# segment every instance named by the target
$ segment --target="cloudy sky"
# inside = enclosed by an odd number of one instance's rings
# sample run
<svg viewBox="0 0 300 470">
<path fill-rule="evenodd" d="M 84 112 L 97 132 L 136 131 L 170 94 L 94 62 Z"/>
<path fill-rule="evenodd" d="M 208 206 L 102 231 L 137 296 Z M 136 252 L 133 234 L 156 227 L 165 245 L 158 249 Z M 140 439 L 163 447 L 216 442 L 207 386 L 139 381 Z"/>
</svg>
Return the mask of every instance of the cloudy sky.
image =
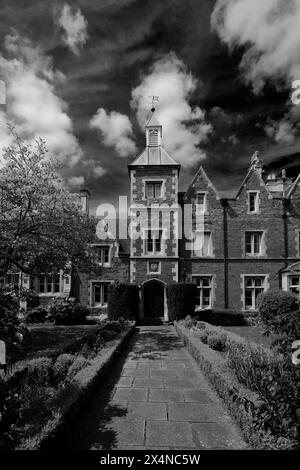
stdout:
<svg viewBox="0 0 300 470">
<path fill-rule="evenodd" d="M 49 149 L 61 162 L 63 176 L 71 189 L 88 187 L 92 193 L 92 207 L 101 202 L 116 201 L 117 196 L 127 194 L 129 189 L 127 166 L 144 148 L 144 124 L 149 112 L 149 95 L 159 95 L 158 116 L 163 126 L 164 145 L 174 159 L 182 165 L 180 190 L 184 189 L 201 162 L 219 189 L 231 188 L 239 183 L 254 151 L 258 149 L 265 164 L 279 167 L 286 164 L 292 174 L 299 170 L 298 155 L 300 151 L 300 105 L 293 105 L 291 99 L 293 80 L 300 80 L 300 0 L 79 0 L 71 2 L 38 0 L 0 0 L 0 77 L 6 84 L 6 107 L 0 106 L 0 131 L 1 147 L 11 142 L 4 123 L 11 121 L 29 140 L 41 135 L 46 141 Z"/>
</svg>

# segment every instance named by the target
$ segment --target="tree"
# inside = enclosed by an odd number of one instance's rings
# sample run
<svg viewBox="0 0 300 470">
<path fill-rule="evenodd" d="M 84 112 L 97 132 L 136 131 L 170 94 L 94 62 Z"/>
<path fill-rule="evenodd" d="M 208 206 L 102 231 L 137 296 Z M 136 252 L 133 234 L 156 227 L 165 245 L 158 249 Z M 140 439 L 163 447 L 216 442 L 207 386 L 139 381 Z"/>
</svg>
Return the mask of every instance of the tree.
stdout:
<svg viewBox="0 0 300 470">
<path fill-rule="evenodd" d="M 14 140 L 13 144 L 3 149 L 5 164 L 0 173 L 0 276 L 14 268 L 28 274 L 37 271 L 50 272 L 63 268 L 68 262 L 79 267 L 90 265 L 92 258 L 92 254 L 90 245 L 95 236 L 95 221 L 86 214 L 82 213 L 79 195 L 70 193 L 66 188 L 62 179 L 58 172 L 58 165 L 49 155 L 44 141 L 40 139 L 32 145 L 28 144 L 12 127 L 11 130 Z"/>
</svg>

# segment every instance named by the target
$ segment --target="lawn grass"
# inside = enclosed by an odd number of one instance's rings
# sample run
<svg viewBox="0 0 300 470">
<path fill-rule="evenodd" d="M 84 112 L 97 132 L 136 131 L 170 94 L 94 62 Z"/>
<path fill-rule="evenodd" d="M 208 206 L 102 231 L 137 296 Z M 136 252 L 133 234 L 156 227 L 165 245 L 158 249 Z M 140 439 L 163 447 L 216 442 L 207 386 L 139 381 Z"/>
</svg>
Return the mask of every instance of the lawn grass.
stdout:
<svg viewBox="0 0 300 470">
<path fill-rule="evenodd" d="M 271 343 L 272 339 L 271 337 L 267 337 L 263 335 L 263 329 L 259 326 L 223 326 L 222 328 L 228 331 L 230 331 L 246 339 L 247 341 L 256 343 L 257 344 L 265 347 L 270 348 Z"/>
<path fill-rule="evenodd" d="M 51 355 L 56 350 L 63 347 L 71 341 L 82 338 L 99 328 L 99 322 L 98 324 L 94 324 L 70 326 L 60 326 L 49 324 L 42 324 L 31 326 L 30 325 L 29 332 L 24 338 L 21 349 L 18 354 L 18 360 L 22 360 L 32 358 Z"/>
</svg>

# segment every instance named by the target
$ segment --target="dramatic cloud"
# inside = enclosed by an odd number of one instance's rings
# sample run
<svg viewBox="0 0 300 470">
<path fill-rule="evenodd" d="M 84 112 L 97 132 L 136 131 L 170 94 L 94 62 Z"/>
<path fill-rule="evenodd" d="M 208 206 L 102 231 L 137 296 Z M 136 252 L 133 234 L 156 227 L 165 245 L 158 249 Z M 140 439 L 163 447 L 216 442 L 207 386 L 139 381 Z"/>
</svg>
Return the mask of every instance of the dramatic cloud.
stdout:
<svg viewBox="0 0 300 470">
<path fill-rule="evenodd" d="M 8 145 L 10 141 L 5 125 L 9 120 L 30 142 L 39 137 L 44 139 L 50 152 L 63 164 L 74 165 L 82 157 L 82 151 L 73 133 L 72 122 L 67 113 L 66 103 L 55 93 L 55 86 L 63 81 L 64 77 L 61 73 L 54 70 L 50 59 L 42 54 L 38 48 L 34 48 L 29 40 L 20 37 L 15 33 L 6 37 L 5 43 L 6 57 L 0 54 L 0 66 L 1 74 L 6 84 L 6 93 L 7 105 L 6 112 L 0 112 L 0 128 L 1 146 Z"/>
<path fill-rule="evenodd" d="M 267 81 L 279 88 L 284 87 L 292 91 L 292 82 L 300 78 L 300 0 L 217 0 L 211 19 L 213 29 L 219 34 L 220 38 L 232 48 L 241 46 L 245 48 L 240 66 L 245 82 L 251 85 L 255 94 L 261 93 Z M 289 99 L 287 105 L 288 111 L 282 119 L 277 122 L 269 120 L 265 128 L 266 134 L 280 144 L 289 145 L 295 142 L 297 131 L 297 125 L 295 128 L 295 109 Z"/>
<path fill-rule="evenodd" d="M 94 173 L 98 179 L 99 178 L 100 178 L 106 174 L 107 172 L 102 166 L 98 165 L 94 168 Z"/>
<path fill-rule="evenodd" d="M 85 180 L 84 176 L 73 176 L 68 179 L 68 183 L 72 188 L 76 188 L 77 189 L 83 186 L 85 182 Z"/>
<path fill-rule="evenodd" d="M 86 43 L 88 37 L 87 28 L 87 22 L 79 9 L 73 13 L 71 7 L 67 4 L 65 4 L 62 9 L 60 18 L 59 19 L 59 24 L 64 31 L 63 39 L 66 45 L 71 49 L 74 54 L 78 55 L 82 46 Z"/>
<path fill-rule="evenodd" d="M 193 107 L 189 104 L 189 100 L 196 89 L 197 81 L 191 74 L 187 72 L 186 68 L 182 61 L 178 59 L 174 53 L 169 53 L 154 63 L 149 74 L 145 76 L 140 84 L 132 92 L 132 100 L 131 104 L 137 113 L 137 118 L 141 129 L 144 129 L 149 111 L 149 96 L 154 95 L 159 95 L 159 104 L 157 108 L 157 112 L 158 118 L 163 126 L 163 143 L 166 149 L 176 161 L 186 167 L 191 166 L 205 157 L 205 153 L 199 147 L 200 144 L 206 141 L 209 134 L 212 130 L 212 126 L 204 121 L 204 111 L 197 106 Z"/>
<path fill-rule="evenodd" d="M 300 20 L 300 0 L 217 0 L 211 19 L 212 27 L 219 35 L 221 39 L 231 47 L 240 46 L 246 47 L 241 66 L 245 80 L 253 86 L 254 91 L 258 93 L 263 87 L 267 80 L 280 84 L 284 81 L 290 88 L 292 80 L 300 78 L 300 30 L 299 26 Z"/>
<path fill-rule="evenodd" d="M 90 122 L 90 127 L 101 131 L 102 137 L 103 145 L 114 147 L 120 157 L 126 157 L 134 155 L 137 150 L 133 138 L 133 134 L 132 125 L 128 117 L 118 112 L 112 111 L 111 113 L 107 113 L 103 108 L 99 108 L 93 117 Z"/>
<path fill-rule="evenodd" d="M 275 140 L 275 142 L 285 145 L 289 145 L 293 144 L 296 140 L 296 136 L 297 130 L 288 120 L 283 119 L 277 122 L 275 121 L 270 121 L 264 128 L 267 135 Z"/>
</svg>

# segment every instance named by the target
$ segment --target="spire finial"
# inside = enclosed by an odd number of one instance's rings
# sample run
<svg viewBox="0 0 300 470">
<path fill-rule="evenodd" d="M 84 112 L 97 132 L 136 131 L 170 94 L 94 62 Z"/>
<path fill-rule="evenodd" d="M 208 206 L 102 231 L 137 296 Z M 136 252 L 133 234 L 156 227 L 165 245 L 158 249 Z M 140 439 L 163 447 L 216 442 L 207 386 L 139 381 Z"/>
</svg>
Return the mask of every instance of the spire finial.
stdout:
<svg viewBox="0 0 300 470">
<path fill-rule="evenodd" d="M 251 158 L 251 165 L 256 166 L 260 164 L 261 163 L 259 157 L 259 152 L 257 151 L 255 151 Z"/>
<path fill-rule="evenodd" d="M 151 112 L 154 113 L 155 111 L 155 106 L 157 102 L 158 104 L 159 100 L 159 96 L 155 95 L 152 95 L 148 96 L 151 101 Z"/>
</svg>

